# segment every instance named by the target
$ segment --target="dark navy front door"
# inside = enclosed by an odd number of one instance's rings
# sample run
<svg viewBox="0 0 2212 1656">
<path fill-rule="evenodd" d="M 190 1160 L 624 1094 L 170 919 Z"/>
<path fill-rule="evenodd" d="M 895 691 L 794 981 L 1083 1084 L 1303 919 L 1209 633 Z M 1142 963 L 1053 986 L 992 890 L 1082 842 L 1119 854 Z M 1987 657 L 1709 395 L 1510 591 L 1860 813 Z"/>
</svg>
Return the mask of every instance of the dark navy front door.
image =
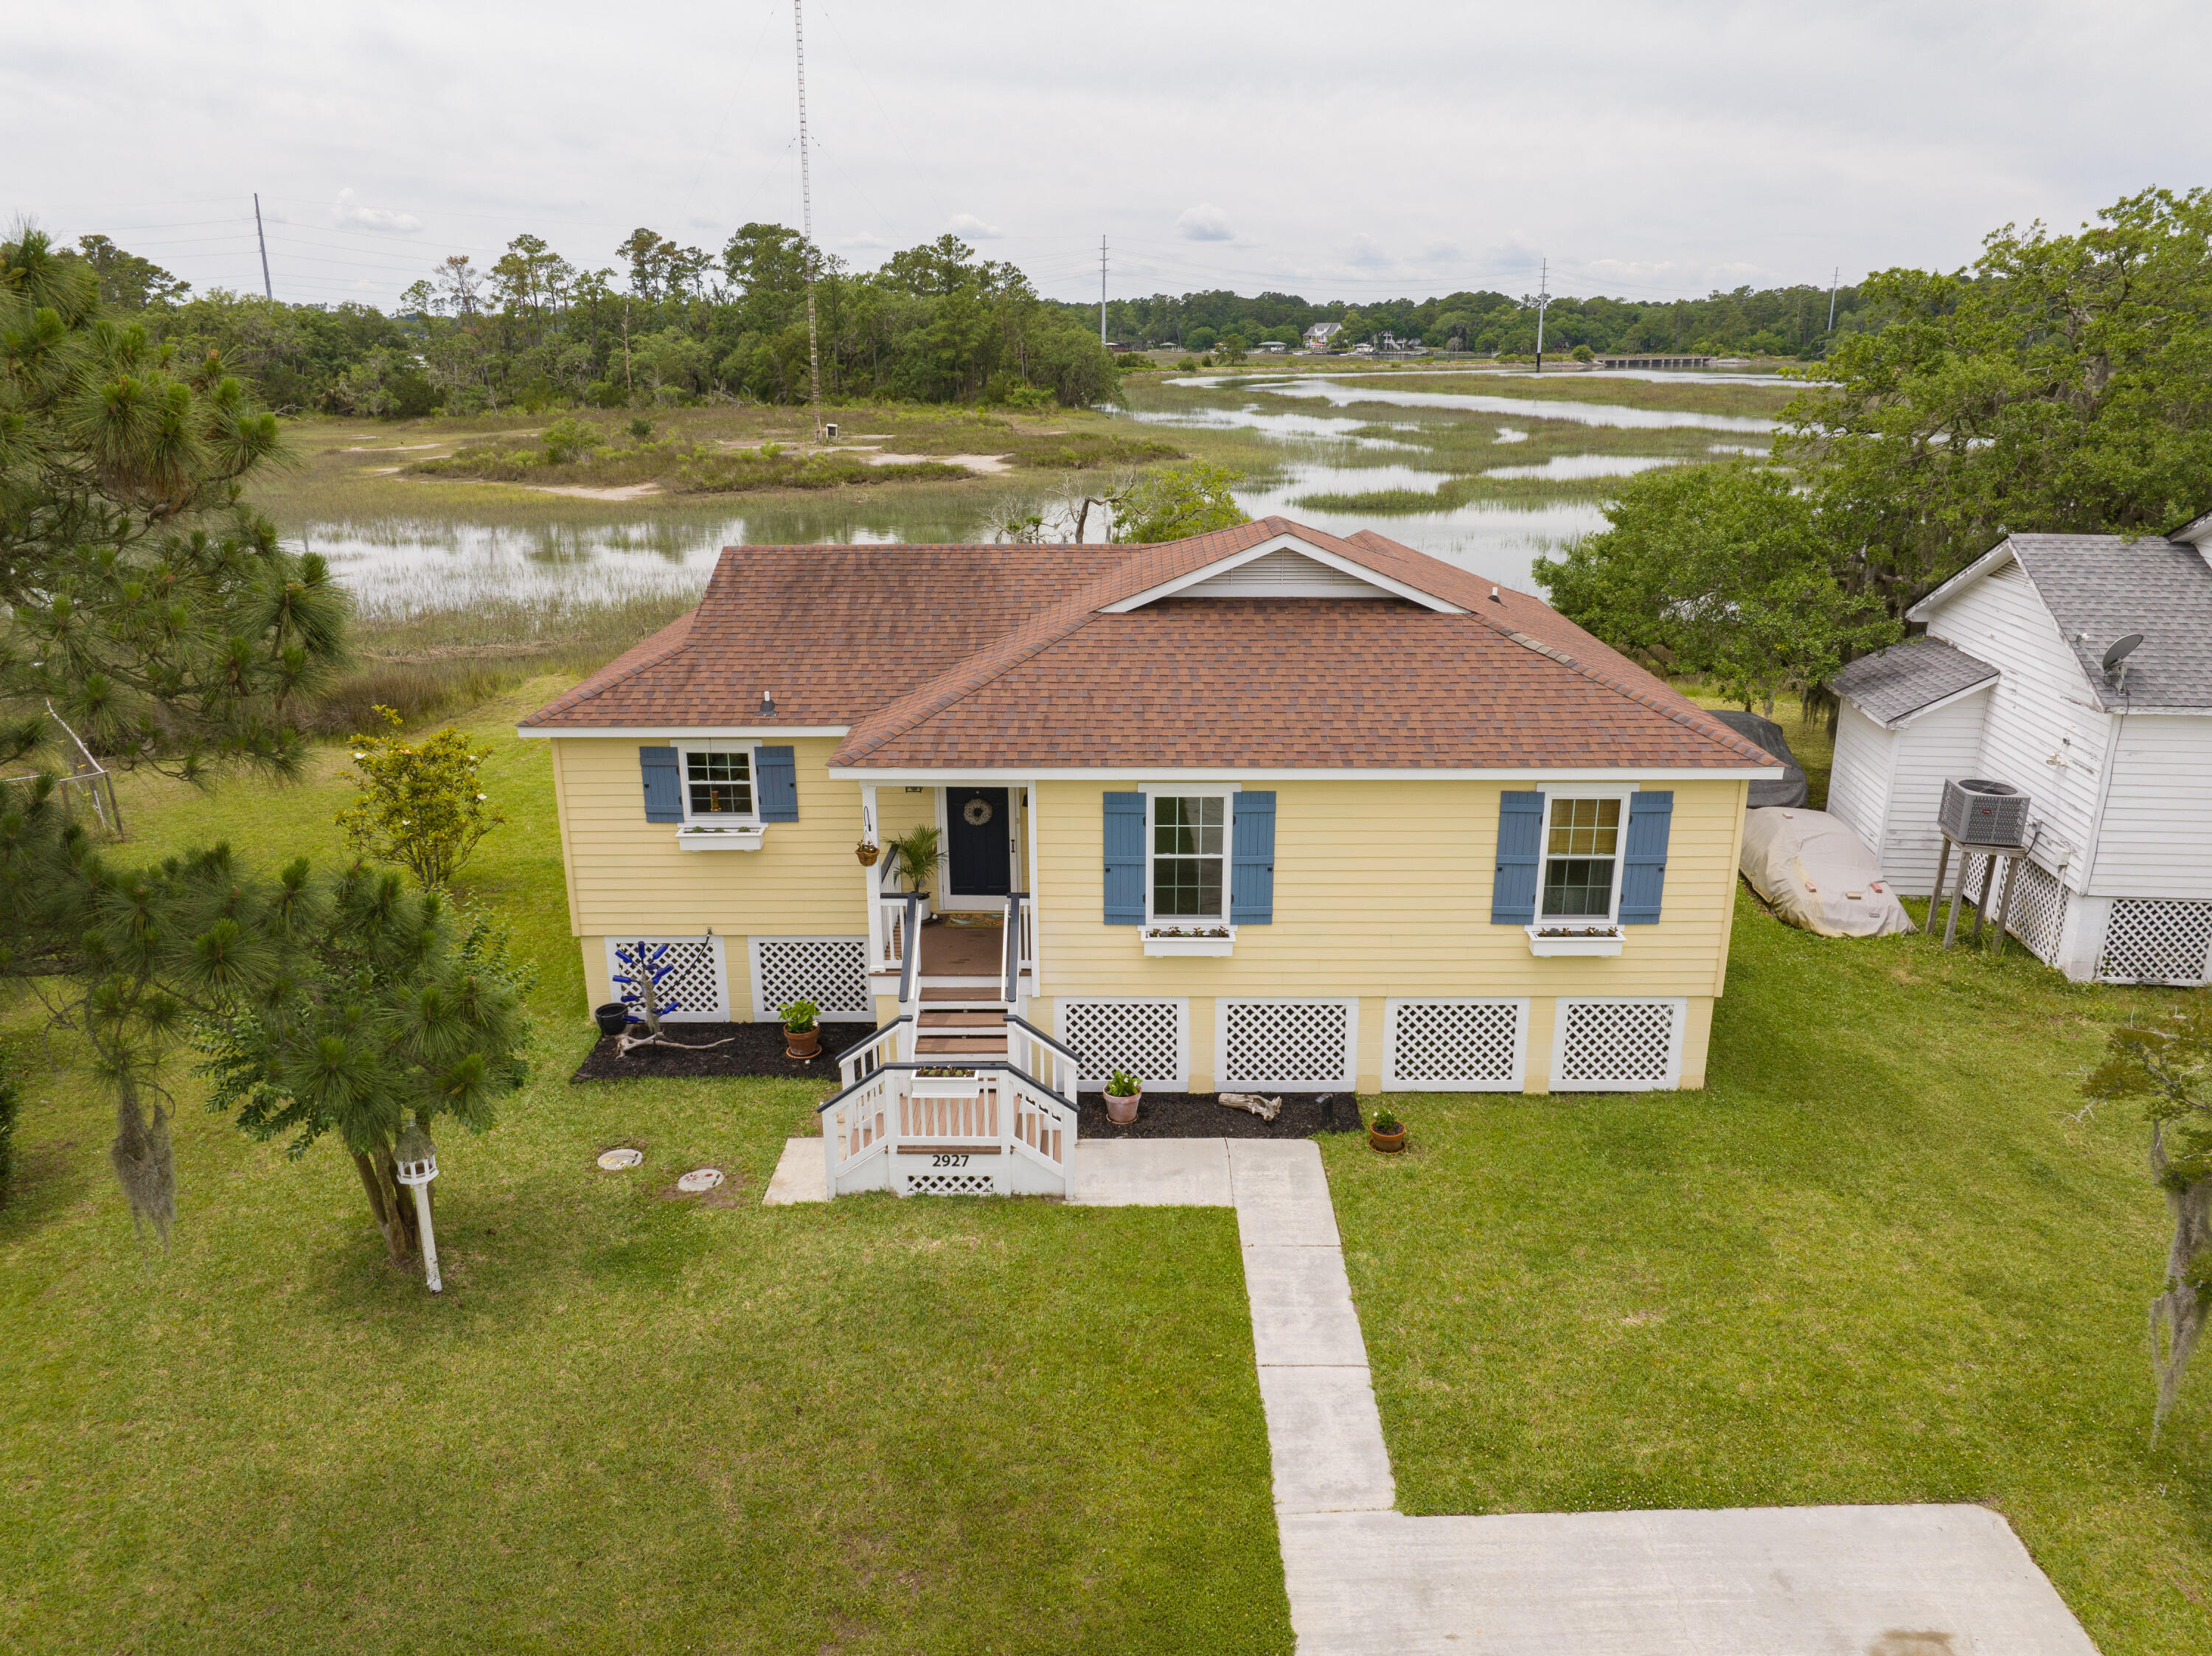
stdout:
<svg viewBox="0 0 2212 1656">
<path fill-rule="evenodd" d="M 1011 892 L 1012 830 L 1007 788 L 954 787 L 946 789 L 951 895 L 1006 895 Z"/>
</svg>

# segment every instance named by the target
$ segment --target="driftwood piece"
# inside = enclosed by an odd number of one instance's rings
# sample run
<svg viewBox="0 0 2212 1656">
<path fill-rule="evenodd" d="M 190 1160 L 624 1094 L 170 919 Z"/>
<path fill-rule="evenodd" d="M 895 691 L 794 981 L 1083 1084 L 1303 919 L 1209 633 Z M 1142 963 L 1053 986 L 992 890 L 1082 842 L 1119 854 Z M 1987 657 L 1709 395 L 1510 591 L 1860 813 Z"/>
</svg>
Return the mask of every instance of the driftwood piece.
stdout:
<svg viewBox="0 0 2212 1656">
<path fill-rule="evenodd" d="M 1274 1121 L 1282 1107 L 1282 1099 L 1279 1097 L 1270 1099 L 1254 1094 L 1224 1092 L 1217 1095 L 1217 1102 L 1224 1107 L 1244 1110 L 1268 1122 Z"/>
<path fill-rule="evenodd" d="M 729 1043 L 735 1037 L 726 1037 L 718 1040 L 702 1044 L 678 1043 L 657 1032 L 641 1036 L 625 1033 L 617 1037 L 617 1056 L 625 1056 L 634 1048 L 654 1046 L 671 1047 L 679 1050 L 702 1051 Z"/>
</svg>

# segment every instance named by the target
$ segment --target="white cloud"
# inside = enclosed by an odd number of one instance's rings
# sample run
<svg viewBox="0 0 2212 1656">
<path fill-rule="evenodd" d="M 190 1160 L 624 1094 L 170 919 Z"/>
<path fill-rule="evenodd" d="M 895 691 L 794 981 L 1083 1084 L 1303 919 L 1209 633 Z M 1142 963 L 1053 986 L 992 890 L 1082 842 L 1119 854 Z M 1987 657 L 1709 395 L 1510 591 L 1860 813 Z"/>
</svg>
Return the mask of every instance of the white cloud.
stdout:
<svg viewBox="0 0 2212 1656">
<path fill-rule="evenodd" d="M 1577 25 L 1608 49 L 1578 67 L 1571 118 L 1552 82 L 1492 78 L 1471 99 L 1468 75 L 1558 48 L 1555 16 L 1492 1 L 1379 0 L 1350 32 L 1331 0 L 1282 0 L 1256 32 L 1245 8 L 1122 0 L 1111 21 L 1115 37 L 1174 43 L 1121 76 L 1041 74 L 1093 48 L 1094 13 L 994 0 L 842 0 L 810 82 L 814 231 L 834 247 L 867 230 L 893 247 L 988 231 L 950 203 L 988 199 L 1006 237 L 985 242 L 1058 298 L 1095 296 L 1099 235 L 1111 236 L 1114 290 L 1279 289 L 1352 300 L 1462 287 L 1534 292 L 1543 253 L 1557 293 L 1612 292 L 1656 301 L 1737 285 L 1846 279 L 1893 264 L 1954 269 L 2007 221 L 2069 228 L 2124 193 L 2205 173 L 2200 67 L 2212 54 L 2212 8 L 2200 0 L 1869 1 L 1844 30 L 1819 9 L 1763 7 L 1753 29 L 1741 0 L 1589 0 Z M 246 218 L 258 189 L 267 223 L 351 229 L 295 275 L 303 295 L 377 275 L 406 232 L 485 262 L 526 229 L 589 269 L 640 224 L 710 247 L 745 221 L 800 222 L 787 9 L 744 15 L 708 0 L 664 0 L 652 31 L 608 31 L 603 4 L 538 0 L 521 31 L 498 9 L 413 0 L 331 0 L 286 10 L 283 27 L 205 27 L 193 8 L 93 0 L 33 8 L 0 58 L 0 153 L 38 161 L 6 169 L 0 216 L 32 213 L 64 238 L 108 233 L 201 287 L 259 282 L 250 240 L 167 241 L 168 208 L 220 195 Z M 568 117 L 614 85 L 649 85 L 664 120 L 580 125 Z M 1357 229 L 1390 264 L 1346 263 Z M 1235 217 L 1198 193 L 1234 182 Z M 246 154 L 240 132 L 297 134 Z"/>
<path fill-rule="evenodd" d="M 949 227 L 952 233 L 966 240 L 977 240 L 1001 239 L 1005 234 L 1002 230 L 970 214 L 955 214 L 949 221 Z"/>
<path fill-rule="evenodd" d="M 1352 239 L 1346 259 L 1346 264 L 1366 269 L 1378 269 L 1389 267 L 1395 262 L 1372 238 L 1364 234 L 1358 234 Z"/>
<path fill-rule="evenodd" d="M 334 222 L 340 227 L 398 234 L 413 233 L 422 228 L 422 221 L 412 214 L 360 205 L 352 189 L 348 188 L 340 190 L 332 210 Z"/>
<path fill-rule="evenodd" d="M 1231 240 L 1233 234 L 1221 209 L 1209 203 L 1201 203 L 1187 208 L 1176 221 L 1176 232 L 1186 240 L 1202 241 L 1224 241 Z"/>
</svg>

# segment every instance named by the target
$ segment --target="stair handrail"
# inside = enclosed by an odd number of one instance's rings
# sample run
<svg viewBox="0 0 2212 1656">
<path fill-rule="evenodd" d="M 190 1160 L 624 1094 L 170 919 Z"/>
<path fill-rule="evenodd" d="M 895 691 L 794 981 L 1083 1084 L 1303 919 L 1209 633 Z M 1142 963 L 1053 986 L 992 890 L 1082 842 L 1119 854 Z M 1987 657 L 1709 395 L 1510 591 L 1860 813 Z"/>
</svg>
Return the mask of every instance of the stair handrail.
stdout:
<svg viewBox="0 0 2212 1656">
<path fill-rule="evenodd" d="M 1021 1015 L 1010 1010 L 1006 1022 L 1023 1032 L 1053 1059 L 1053 1086 L 1066 1086 L 1072 1093 L 1082 1082 L 1084 1054 L 1065 1042 L 1052 1037 Z M 1009 1037 L 1006 1050 L 1013 1050 L 1013 1037 Z"/>
<path fill-rule="evenodd" d="M 903 1014 L 872 1031 L 871 1035 L 836 1055 L 835 1060 L 840 1069 L 841 1077 L 849 1082 L 855 1081 L 884 1066 L 882 1060 L 864 1069 L 856 1067 L 848 1069 L 848 1065 L 880 1046 L 887 1040 L 895 1040 L 899 1026 L 909 1022 L 909 1017 Z"/>
<path fill-rule="evenodd" d="M 946 1055 L 927 1060 L 897 1060 L 886 1063 L 817 1105 L 817 1115 L 823 1113 L 854 1091 L 894 1071 L 911 1071 L 931 1068 L 955 1068 L 964 1070 L 1003 1071 L 1029 1084 L 1071 1113 L 1079 1109 L 1078 1104 L 1012 1060 L 985 1058 L 971 1059 Z"/>
<path fill-rule="evenodd" d="M 1007 895 L 1002 954 L 1004 1001 L 1010 1009 L 1020 1004 L 1020 921 L 1022 905 L 1028 894 L 1021 891 Z"/>
<path fill-rule="evenodd" d="M 917 919 L 921 894 L 909 891 L 907 895 L 902 938 L 899 1001 L 902 1009 L 913 1000 L 921 950 Z"/>
</svg>

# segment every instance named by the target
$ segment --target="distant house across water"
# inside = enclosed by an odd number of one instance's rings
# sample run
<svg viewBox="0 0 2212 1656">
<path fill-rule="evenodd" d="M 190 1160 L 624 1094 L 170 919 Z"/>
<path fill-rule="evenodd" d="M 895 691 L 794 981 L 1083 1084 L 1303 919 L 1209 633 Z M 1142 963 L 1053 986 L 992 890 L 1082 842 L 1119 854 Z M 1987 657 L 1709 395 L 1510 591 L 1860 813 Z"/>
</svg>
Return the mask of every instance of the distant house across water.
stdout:
<svg viewBox="0 0 2212 1656">
<path fill-rule="evenodd" d="M 1304 337 L 1305 346 L 1309 350 L 1323 351 L 1336 349 L 1335 342 L 1342 331 L 1341 324 L 1334 322 L 1320 322 L 1310 325 L 1305 331 Z"/>
</svg>

